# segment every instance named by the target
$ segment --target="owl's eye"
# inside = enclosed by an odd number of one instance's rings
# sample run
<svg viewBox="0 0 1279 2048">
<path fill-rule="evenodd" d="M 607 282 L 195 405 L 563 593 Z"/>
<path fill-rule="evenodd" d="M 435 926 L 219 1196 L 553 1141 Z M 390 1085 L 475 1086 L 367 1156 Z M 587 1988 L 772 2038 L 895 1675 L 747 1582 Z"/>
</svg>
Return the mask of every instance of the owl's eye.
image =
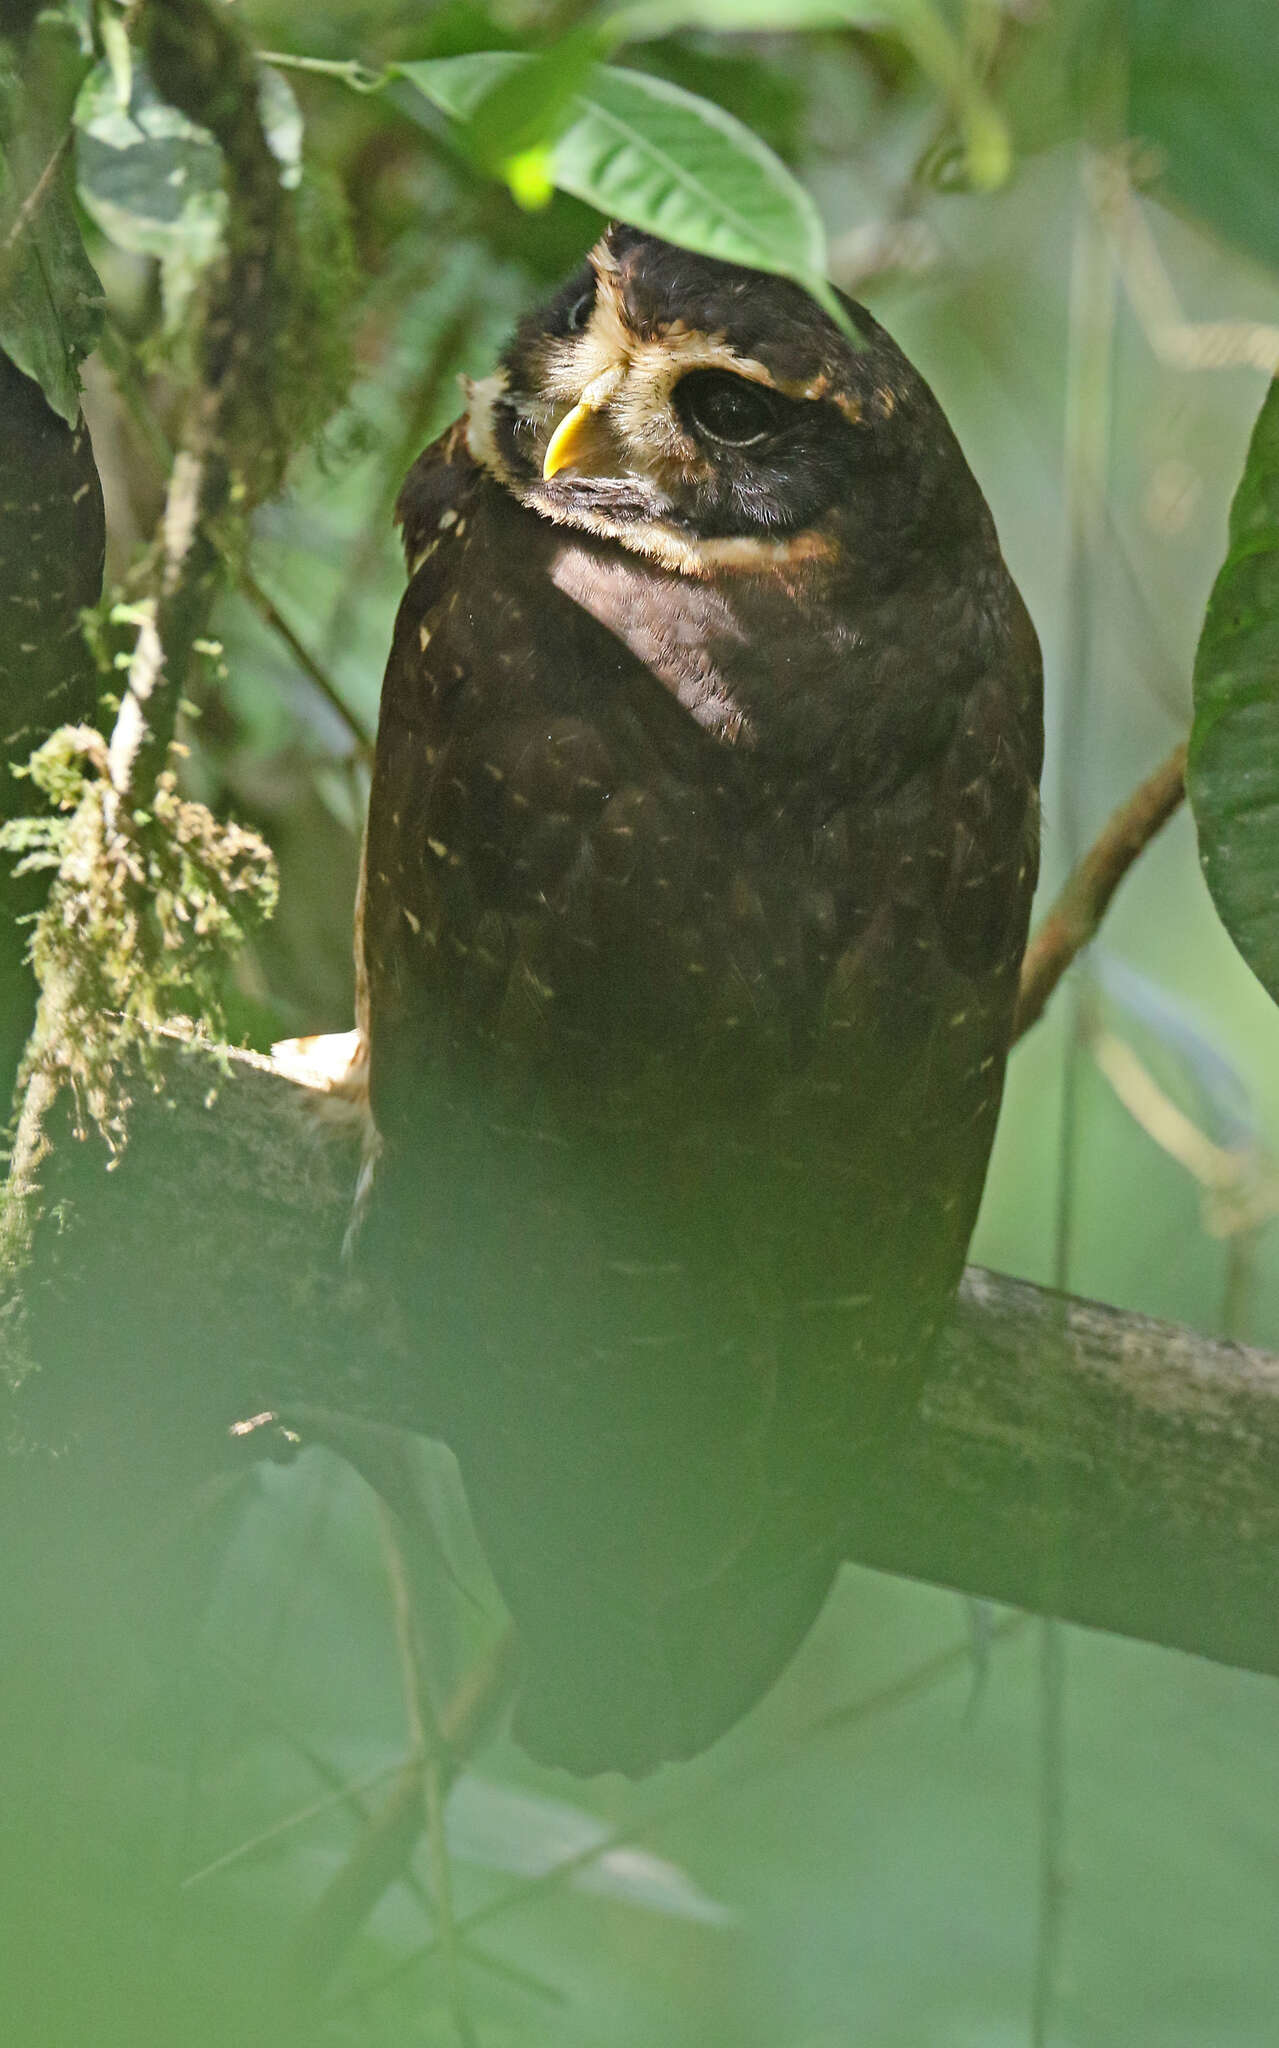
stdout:
<svg viewBox="0 0 1279 2048">
<path fill-rule="evenodd" d="M 732 373 L 704 370 L 688 372 L 675 386 L 674 397 L 677 411 L 691 431 L 709 440 L 732 447 L 744 447 L 757 443 L 779 424 L 785 401 L 766 387 Z"/>
<path fill-rule="evenodd" d="M 568 332 L 575 333 L 583 331 L 587 326 L 594 303 L 594 288 L 592 287 L 581 293 L 571 306 L 566 317 Z"/>
</svg>

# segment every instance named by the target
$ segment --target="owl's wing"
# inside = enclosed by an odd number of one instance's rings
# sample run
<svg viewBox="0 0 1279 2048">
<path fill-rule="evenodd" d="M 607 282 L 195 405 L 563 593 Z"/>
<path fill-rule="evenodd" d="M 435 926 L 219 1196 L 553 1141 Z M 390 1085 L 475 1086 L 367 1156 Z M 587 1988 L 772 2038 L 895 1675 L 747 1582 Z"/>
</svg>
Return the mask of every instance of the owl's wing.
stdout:
<svg viewBox="0 0 1279 2048">
<path fill-rule="evenodd" d="M 1004 665 L 981 676 L 969 691 L 944 758 L 937 791 L 936 814 L 947 823 L 947 836 L 936 843 L 931 876 L 940 934 L 948 956 L 959 971 L 981 978 L 1000 965 L 1016 975 L 1038 870 L 1039 836 L 1038 784 L 1042 762 L 1041 664 L 1037 636 L 1019 600 L 1012 614 L 1009 655 Z"/>
</svg>

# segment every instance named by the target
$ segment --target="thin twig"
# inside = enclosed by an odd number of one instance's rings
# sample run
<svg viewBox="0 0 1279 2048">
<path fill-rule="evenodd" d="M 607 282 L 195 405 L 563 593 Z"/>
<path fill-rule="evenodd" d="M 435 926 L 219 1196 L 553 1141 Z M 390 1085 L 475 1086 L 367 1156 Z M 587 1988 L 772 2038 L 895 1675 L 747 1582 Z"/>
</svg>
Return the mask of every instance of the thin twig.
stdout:
<svg viewBox="0 0 1279 2048">
<path fill-rule="evenodd" d="M 1013 1039 L 1021 1038 L 1039 1019 L 1051 994 L 1077 955 L 1093 938 L 1115 892 L 1139 854 L 1178 808 L 1185 794 L 1186 744 L 1181 742 L 1153 774 L 1118 807 L 1096 841 L 1072 871 L 1054 903 L 1030 939 L 1022 965 Z"/>
<path fill-rule="evenodd" d="M 1065 1885 L 1063 1862 L 1065 1779 L 1065 1638 L 1062 1624 L 1048 1616 L 1038 1623 L 1040 1768 L 1040 1821 L 1038 1886 L 1040 1914 L 1031 1997 L 1031 2038 L 1036 2048 L 1048 2041 L 1055 2000 L 1062 1938 Z"/>
<path fill-rule="evenodd" d="M 365 1792 L 374 1790 L 402 1773 L 405 1763 L 398 1759 L 358 1778 L 336 1785 L 326 1794 L 284 1816 L 186 1875 L 180 1881 L 179 1890 L 190 1890 L 243 1861 L 251 1858 L 312 1821 L 342 1806 L 354 1807 Z M 314 1754 L 304 1751 L 313 1769 L 326 1768 Z M 368 1817 L 361 1808 L 361 1818 Z"/>
<path fill-rule="evenodd" d="M 46 198 L 71 143 L 73 130 L 68 127 L 50 155 L 36 182 L 19 207 L 0 247 L 0 255 L 8 255 L 14 248 Z"/>
<path fill-rule="evenodd" d="M 295 661 L 338 717 L 350 735 L 359 754 L 367 761 L 372 759 L 374 742 L 372 732 L 346 702 L 334 682 L 301 640 L 247 565 L 238 568 L 238 582 L 246 597 L 265 622 L 287 646 Z"/>
<path fill-rule="evenodd" d="M 390 1796 L 362 1832 L 353 1849 L 305 1917 L 289 1945 L 284 1974 L 293 1998 L 309 2006 L 318 1999 L 353 1939 L 381 1898 L 404 1874 L 421 1834 L 424 1811 L 421 1760 L 412 1756 L 397 1768 Z"/>
<path fill-rule="evenodd" d="M 811 1742 L 861 1726 L 920 1696 L 964 1667 L 972 1658 L 968 1637 L 876 1690 L 816 1716 L 777 1746 L 747 1758 L 687 1795 L 669 1802 L 614 1829 L 611 1833 L 471 1910 L 455 1923 L 458 1936 L 469 1937 L 474 1929 L 559 1888 L 618 1849 L 625 1848 L 752 1781 L 792 1761 L 797 1752 Z M 342 2010 L 364 2002 L 436 1955 L 440 1945 L 432 1940 L 379 1976 L 343 1995 L 333 2009 Z M 1005 1639 L 1025 1629 L 1027 1616 L 1010 1613 L 991 1630 L 991 1641 Z"/>
<path fill-rule="evenodd" d="M 1279 326 L 1246 320 L 1202 321 L 1186 317 L 1142 203 L 1133 188 L 1128 144 L 1097 155 L 1089 169 L 1092 202 L 1110 241 L 1125 293 L 1156 359 L 1182 370 L 1207 371 L 1245 366 L 1271 376 L 1279 374 Z"/>
<path fill-rule="evenodd" d="M 355 1847 L 299 1927 L 291 1944 L 289 1975 L 298 1995 L 313 2001 L 328 1980 L 354 1936 L 385 1891 L 405 1874 L 420 1836 L 427 1807 L 424 1781 L 432 1742 L 436 1740 L 434 1710 L 420 1682 L 420 1653 L 408 1583 L 389 1512 L 379 1500 L 396 1643 L 399 1654 L 409 1738 L 409 1753 L 397 1768 L 390 1798 L 365 1827 Z"/>
<path fill-rule="evenodd" d="M 1258 1144 L 1221 1145 L 1209 1137 L 1166 1093 L 1131 1046 L 1116 1033 L 1099 1029 L 1090 1032 L 1089 1042 L 1094 1061 L 1129 1115 L 1162 1149 L 1196 1180 L 1202 1192 L 1205 1228 L 1215 1237 L 1234 1237 L 1258 1230 L 1279 1212 L 1279 1176 L 1272 1161 Z"/>
<path fill-rule="evenodd" d="M 346 728 L 361 759 L 371 761 L 374 741 L 370 730 L 345 700 L 330 676 L 308 649 L 238 552 L 224 555 L 224 561 L 244 595 L 272 631 L 282 640 L 296 663 Z M 135 352 L 125 336 L 108 320 L 99 348 L 118 392 L 138 428 L 161 476 L 168 477 L 174 453 L 139 376 Z"/>
<path fill-rule="evenodd" d="M 377 1504 L 392 1605 L 405 1711 L 413 1752 L 419 1763 L 421 1795 L 424 1801 L 435 1925 L 435 1941 L 442 1954 L 450 2013 L 461 2048 L 479 2048 L 466 2000 L 445 1823 L 445 1804 L 452 1773 L 430 1689 L 410 1577 L 393 1512 L 379 1496 Z"/>
<path fill-rule="evenodd" d="M 327 1789 L 325 1794 L 238 1844 L 180 1880 L 179 1890 L 187 1890 L 274 1846 L 314 1820 L 344 1805 L 363 1829 L 373 1822 L 373 1810 L 364 1795 L 405 1771 L 402 1757 L 356 1780 L 346 1779 L 287 1718 L 262 1698 L 253 1678 L 222 1652 L 211 1656 L 225 1677 L 237 1686 L 249 1711 L 301 1756 Z M 472 1666 L 440 1720 L 440 1734 L 450 1753 L 468 1754 L 488 1726 L 495 1698 L 503 1693 L 515 1632 L 509 1626 L 484 1657 Z M 472 1965 L 549 2003 L 559 2005 L 566 2001 L 558 1986 L 473 1942 L 463 1941 L 460 1950 Z M 400 1876 L 426 1911 L 431 1906 L 428 1891 L 411 1864 Z"/>
<path fill-rule="evenodd" d="M 436 1939 L 443 1961 L 450 2013 L 461 2048 L 478 2048 L 478 2038 L 468 2008 L 462 1971 L 462 1949 L 453 1897 L 451 1865 L 447 1842 L 444 1814 L 446 1794 L 444 1761 L 438 1754 L 426 1762 L 423 1781 L 426 1803 L 427 1831 L 437 1932 Z"/>
<path fill-rule="evenodd" d="M 425 1826 L 431 1866 L 431 1899 L 435 1930 L 431 1946 L 443 1957 L 450 2013 L 460 2048 L 479 2048 L 467 2003 L 445 1825 L 445 1804 L 459 1756 L 443 1732 L 430 1687 L 412 1580 L 395 1513 L 379 1495 L 377 1499 L 410 1747 L 388 1803 L 363 1831 L 358 1845 L 306 1919 L 292 1946 L 292 1978 L 307 1996 L 313 1999 L 387 1887 L 410 1874 L 411 1857 Z M 448 1719 L 456 1741 L 472 1736 L 484 1722 L 472 1687 L 462 1694 Z M 486 1660 L 486 1668 L 501 1673 L 500 1661 Z"/>
<path fill-rule="evenodd" d="M 462 1677 L 456 1692 L 440 1715 L 439 1730 L 443 1748 L 455 1766 L 478 1749 L 508 1704 L 518 1679 L 520 1659 L 518 1639 L 514 1625 L 509 1622 L 484 1654 Z"/>
<path fill-rule="evenodd" d="M 1100 892 L 1094 887 L 1096 848 L 1084 853 L 1076 775 L 1083 734 L 1088 730 L 1098 637 L 1097 618 L 1107 516 L 1117 303 L 1115 277 L 1093 210 L 1082 198 L 1076 210 L 1070 275 L 1063 475 L 1066 519 L 1065 628 L 1061 658 L 1063 743 L 1058 754 L 1056 795 L 1062 839 L 1072 874 L 1049 922 L 1048 974 L 1039 1009 L 1067 965 L 1091 935 L 1118 880 L 1111 863 L 1102 863 Z M 1064 1752 L 1064 1664 L 1056 1601 L 1046 1597 L 1038 1629 L 1040 1656 L 1038 1744 L 1036 1920 L 1030 1995 L 1030 2048 L 1047 2048 L 1056 1998 L 1063 1925 L 1065 1841 Z M 1078 984 L 1068 997 L 1058 1120 L 1052 1271 L 1055 1288 L 1068 1288 L 1078 1215 L 1082 1008 Z M 1047 1594 L 1060 1576 L 1065 1493 L 1058 1470 L 1047 1474 L 1040 1506 L 1051 1538 L 1038 1575 Z M 1103 81 L 1089 110 L 1089 129 L 1096 132 L 1110 110 Z M 1132 833 L 1120 833 L 1120 873 L 1129 865 Z M 1031 954 L 1045 955 L 1032 941 Z"/>
</svg>

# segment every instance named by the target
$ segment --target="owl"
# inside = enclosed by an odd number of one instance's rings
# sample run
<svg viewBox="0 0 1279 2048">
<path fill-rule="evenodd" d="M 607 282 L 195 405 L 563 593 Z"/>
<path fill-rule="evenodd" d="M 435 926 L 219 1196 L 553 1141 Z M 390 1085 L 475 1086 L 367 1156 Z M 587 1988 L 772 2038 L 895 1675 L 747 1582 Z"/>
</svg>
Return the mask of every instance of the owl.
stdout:
<svg viewBox="0 0 1279 2048">
<path fill-rule="evenodd" d="M 994 1133 L 1036 864 L 1042 680 L 1036 634 L 1002 558 L 989 510 L 933 393 L 878 323 L 849 301 L 852 340 L 797 286 L 613 225 L 552 301 L 524 320 L 494 374 L 469 387 L 467 412 L 414 463 L 398 504 L 410 570 L 383 687 L 359 916 L 360 1001 L 378 1146 L 363 1253 L 400 1306 L 420 1367 L 404 1417 L 455 1451 L 478 1531 L 524 1645 L 515 1733 L 535 1756 L 580 1772 L 643 1770 L 702 1750 L 762 1696 L 811 1627 L 843 1556 L 850 1503 L 911 1423 L 933 1339 L 959 1280 Z"/>
</svg>

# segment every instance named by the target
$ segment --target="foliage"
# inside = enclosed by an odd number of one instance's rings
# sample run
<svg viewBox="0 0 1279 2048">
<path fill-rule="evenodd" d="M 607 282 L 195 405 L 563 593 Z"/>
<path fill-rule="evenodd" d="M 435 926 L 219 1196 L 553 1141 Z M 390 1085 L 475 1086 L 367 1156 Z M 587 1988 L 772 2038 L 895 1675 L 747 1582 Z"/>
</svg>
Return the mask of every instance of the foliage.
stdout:
<svg viewBox="0 0 1279 2048">
<path fill-rule="evenodd" d="M 18 144 L 6 85 L 0 341 L 68 418 L 105 291 L 107 343 L 85 394 L 116 520 L 111 573 L 128 606 L 159 601 L 165 553 L 149 539 L 224 357 L 210 340 L 247 332 L 251 367 L 225 417 L 226 491 L 207 523 L 211 617 L 178 625 L 186 642 L 214 635 L 226 653 L 169 681 L 182 749 L 115 805 L 100 733 L 63 733 L 37 757 L 46 802 L 8 842 L 56 878 L 37 940 L 91 1104 L 114 1046 L 86 1029 L 91 1011 L 145 1021 L 197 996 L 253 1040 L 350 1023 L 350 913 L 369 732 L 401 574 L 389 514 L 406 465 L 457 410 L 457 375 L 483 375 L 515 317 L 578 261 L 606 210 L 636 210 L 697 246 L 866 292 L 936 385 L 987 490 L 1046 647 L 1056 743 L 1045 806 L 1049 892 L 1117 801 L 1187 728 L 1189 658 L 1278 317 L 1279 49 L 1269 0 L 1063 0 L 1044 10 L 973 0 L 646 0 L 595 8 L 247 0 L 245 90 L 183 98 L 148 42 L 154 9 L 46 11 L 40 33 L 70 128 Z M 1021 2044 L 1037 1954 L 1053 2044 L 1247 2048 L 1270 2034 L 1277 1991 L 1270 1899 L 1254 1878 L 1279 1769 L 1270 1684 L 1078 1632 L 1069 1636 L 1065 1786 L 1040 1722 L 1042 1671 L 1026 1625 L 964 1615 L 946 1594 L 849 1572 L 819 1629 L 769 1701 L 709 1756 L 648 1786 L 569 1785 L 495 1740 L 461 1767 L 444 1817 L 455 1942 L 450 1975 L 439 1844 L 418 1830 L 367 1915 L 333 1918 L 345 1885 L 387 1847 L 385 1799 L 411 1761 L 411 1693 L 391 1611 L 397 1547 L 352 1474 L 316 1451 L 192 1504 L 172 1616 L 85 1618 L 67 1651 L 78 1740 L 54 1751 L 86 1870 L 40 1914 L 90 2004 L 175 1997 L 123 2038 L 246 2043 L 300 1927 L 328 1940 L 298 2027 L 309 2042 L 600 2043 L 616 2048 L 845 2048 L 852 2043 Z M 1279 1276 L 1258 1205 L 1205 1186 L 1166 1139 L 1173 1109 L 1245 1191 L 1274 1186 L 1279 1109 L 1276 1019 L 1214 917 L 1182 828 L 1142 861 L 1105 928 L 1105 953 L 1018 1053 L 976 1253 L 991 1263 L 1279 1346 Z M 1212 883 L 1230 929 L 1274 990 L 1273 557 L 1255 546 L 1273 486 L 1273 396 L 1254 444 L 1199 655 L 1192 792 Z M 440 1545 L 415 1585 L 432 1686 L 445 1701 L 484 1657 L 494 1605 L 446 1457 L 413 1446 L 414 1487 Z M 242 288 L 256 258 L 233 216 L 246 107 L 266 136 L 274 324 Z M 1100 1051 L 1120 1038 L 1143 1079 L 1121 1104 Z M 55 175 L 40 206 L 22 211 L 55 147 L 79 194 Z M 126 685 L 139 651 L 122 618 L 108 648 Z M 635 131 L 628 152 L 598 146 L 609 112 Z M 1028 1905 L 1028 1838 L 1039 1834 L 1041 1896 Z"/>
<path fill-rule="evenodd" d="M 1230 933 L 1266 987 L 1279 1000 L 1279 686 L 1279 384 L 1272 384 L 1254 431 L 1242 479 L 1231 510 L 1229 551 L 1210 598 L 1195 665 L 1195 721 L 1188 779 L 1206 880 Z"/>
<path fill-rule="evenodd" d="M 79 365 L 96 343 L 100 324 L 101 292 L 65 190 L 57 183 L 19 226 L 24 205 L 28 205 L 48 160 L 40 155 L 41 130 L 23 119 L 24 87 L 4 39 L 0 35 L 0 345 L 20 369 L 40 383 L 50 404 L 70 424 L 79 414 Z"/>
<path fill-rule="evenodd" d="M 1279 221 L 1273 199 L 1279 174 L 1279 143 L 1273 119 L 1274 93 L 1279 67 L 1273 11 L 1268 0 L 1219 0 L 1210 8 L 1186 8 L 1176 0 L 1122 0 L 1116 18 L 1127 56 L 1130 131 L 1153 145 L 1159 156 L 1155 168 L 1176 200 L 1266 264 L 1279 262 Z"/>
<path fill-rule="evenodd" d="M 555 141 L 542 149 L 533 144 L 501 159 L 516 198 L 543 204 L 555 185 L 604 212 L 719 257 L 787 274 L 805 286 L 844 324 L 844 316 L 825 281 L 826 249 L 820 215 L 800 184 L 741 124 L 669 83 L 633 72 L 596 66 L 569 97 L 556 120 Z M 522 84 L 538 60 L 511 53 L 481 54 L 398 66 L 397 73 L 456 119 L 473 124 L 507 82 Z"/>
<path fill-rule="evenodd" d="M 143 63 L 124 41 L 114 64 L 102 62 L 87 76 L 76 103 L 78 193 L 89 215 L 117 248 L 158 259 L 165 329 L 171 333 L 179 329 L 197 285 L 223 246 L 227 205 L 220 152 L 212 136 L 158 97 Z"/>
</svg>

